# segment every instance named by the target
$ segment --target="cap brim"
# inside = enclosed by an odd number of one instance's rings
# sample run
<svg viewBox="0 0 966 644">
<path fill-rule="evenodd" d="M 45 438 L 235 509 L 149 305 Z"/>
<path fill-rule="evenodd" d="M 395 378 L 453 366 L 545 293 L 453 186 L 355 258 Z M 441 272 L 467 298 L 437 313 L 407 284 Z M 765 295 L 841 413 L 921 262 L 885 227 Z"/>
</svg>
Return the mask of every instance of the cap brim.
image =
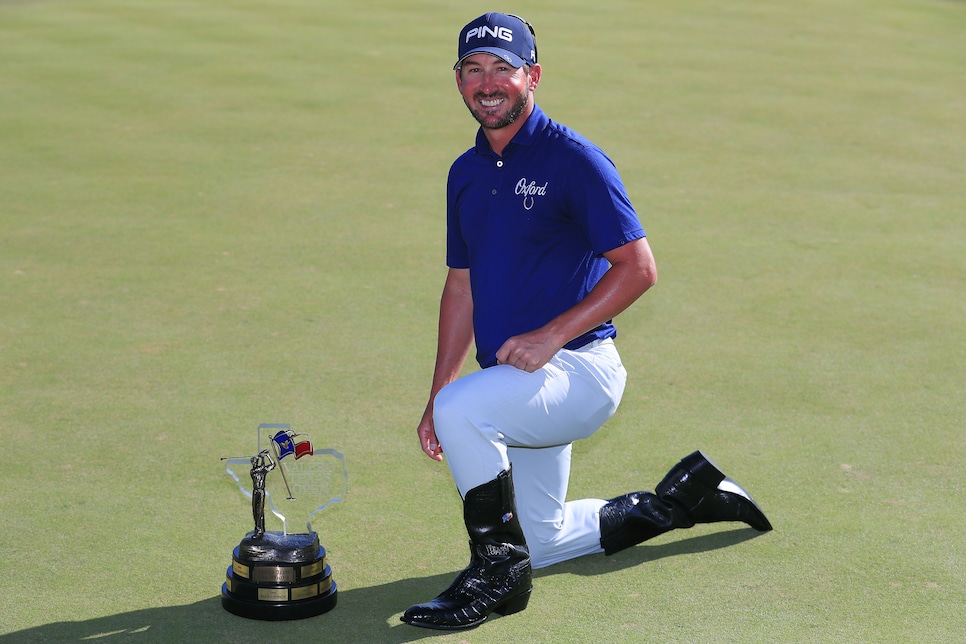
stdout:
<svg viewBox="0 0 966 644">
<path fill-rule="evenodd" d="M 504 49 L 492 47 L 485 47 L 474 49 L 465 53 L 454 66 L 454 70 L 459 68 L 464 60 L 471 55 L 479 53 L 485 53 L 490 54 L 502 59 L 515 68 L 519 68 L 527 64 L 525 60 L 513 53 Z"/>
</svg>

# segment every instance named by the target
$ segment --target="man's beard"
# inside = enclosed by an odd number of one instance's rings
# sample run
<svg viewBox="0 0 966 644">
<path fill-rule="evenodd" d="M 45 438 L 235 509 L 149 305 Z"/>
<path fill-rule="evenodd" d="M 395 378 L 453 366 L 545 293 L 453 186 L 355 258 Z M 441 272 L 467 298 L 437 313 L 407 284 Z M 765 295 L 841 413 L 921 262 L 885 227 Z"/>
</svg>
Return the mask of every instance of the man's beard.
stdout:
<svg viewBox="0 0 966 644">
<path fill-rule="evenodd" d="M 529 91 L 525 91 L 518 94 L 516 100 L 503 117 L 495 121 L 491 121 L 492 117 L 471 107 L 468 101 L 464 98 L 464 102 L 473 116 L 484 129 L 502 129 L 514 123 L 523 113 L 526 109 L 529 96 Z M 473 98 L 481 98 L 481 94 Z"/>
</svg>

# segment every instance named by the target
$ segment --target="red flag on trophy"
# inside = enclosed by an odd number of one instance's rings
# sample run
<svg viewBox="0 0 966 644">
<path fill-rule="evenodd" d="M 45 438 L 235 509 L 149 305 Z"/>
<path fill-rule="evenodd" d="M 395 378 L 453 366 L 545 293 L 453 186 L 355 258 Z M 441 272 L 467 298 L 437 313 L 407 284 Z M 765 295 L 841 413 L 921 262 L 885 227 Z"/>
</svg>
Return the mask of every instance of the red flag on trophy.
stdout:
<svg viewBox="0 0 966 644">
<path fill-rule="evenodd" d="M 296 460 L 297 460 L 304 456 L 314 454 L 313 446 L 309 440 L 304 440 L 296 443 L 294 447 Z"/>
</svg>

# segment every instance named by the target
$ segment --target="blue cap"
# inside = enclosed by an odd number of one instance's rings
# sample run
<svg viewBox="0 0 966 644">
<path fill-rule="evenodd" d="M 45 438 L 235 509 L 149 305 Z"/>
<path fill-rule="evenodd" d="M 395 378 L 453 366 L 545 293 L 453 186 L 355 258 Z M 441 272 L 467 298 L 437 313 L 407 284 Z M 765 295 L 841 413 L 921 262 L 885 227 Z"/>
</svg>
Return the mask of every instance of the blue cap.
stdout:
<svg viewBox="0 0 966 644">
<path fill-rule="evenodd" d="M 528 22 L 515 15 L 492 12 L 483 15 L 466 25 L 461 31 L 458 52 L 459 57 L 454 69 L 458 68 L 467 56 L 477 53 L 487 53 L 497 56 L 516 68 L 526 65 L 534 65 L 537 61 L 537 53 L 534 31 Z"/>
</svg>

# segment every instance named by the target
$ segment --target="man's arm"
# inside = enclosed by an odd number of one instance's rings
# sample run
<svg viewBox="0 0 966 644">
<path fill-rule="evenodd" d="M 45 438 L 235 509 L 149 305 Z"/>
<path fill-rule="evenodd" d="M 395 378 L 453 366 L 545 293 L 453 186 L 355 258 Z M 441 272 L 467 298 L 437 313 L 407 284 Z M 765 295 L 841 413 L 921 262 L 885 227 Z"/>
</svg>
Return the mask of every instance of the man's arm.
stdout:
<svg viewBox="0 0 966 644">
<path fill-rule="evenodd" d="M 499 363 L 508 364 L 529 372 L 535 371 L 543 366 L 569 341 L 612 319 L 627 308 L 657 281 L 657 271 L 654 258 L 646 238 L 641 238 L 604 254 L 611 266 L 601 279 L 583 300 L 539 329 L 509 338 L 498 351 L 496 356 Z"/>
<path fill-rule="evenodd" d="M 457 379 L 474 342 L 473 319 L 473 303 L 468 269 L 450 269 L 445 282 L 440 303 L 437 355 L 429 400 L 417 430 L 422 449 L 431 459 L 442 461 L 442 450 L 437 439 L 433 422 L 433 403 L 437 394 L 443 387 Z"/>
</svg>

